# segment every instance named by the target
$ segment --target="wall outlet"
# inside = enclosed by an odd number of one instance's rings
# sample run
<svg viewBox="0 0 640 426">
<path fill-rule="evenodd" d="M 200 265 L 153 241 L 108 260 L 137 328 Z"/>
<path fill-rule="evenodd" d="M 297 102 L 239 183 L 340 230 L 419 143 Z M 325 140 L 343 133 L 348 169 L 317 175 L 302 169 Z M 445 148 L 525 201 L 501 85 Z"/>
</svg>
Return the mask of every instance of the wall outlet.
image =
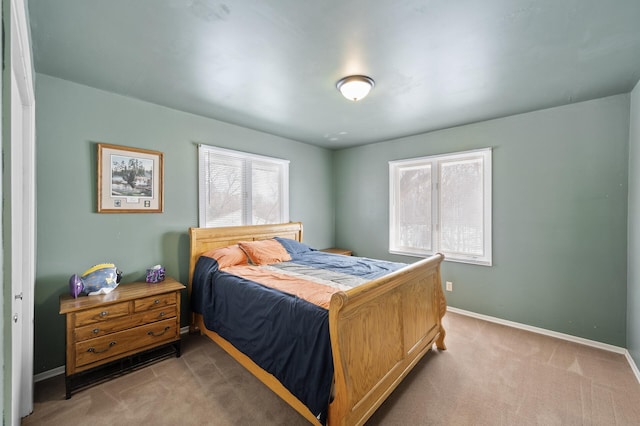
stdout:
<svg viewBox="0 0 640 426">
<path fill-rule="evenodd" d="M 453 283 L 450 281 L 446 281 L 446 291 L 452 292 L 453 290 Z"/>
</svg>

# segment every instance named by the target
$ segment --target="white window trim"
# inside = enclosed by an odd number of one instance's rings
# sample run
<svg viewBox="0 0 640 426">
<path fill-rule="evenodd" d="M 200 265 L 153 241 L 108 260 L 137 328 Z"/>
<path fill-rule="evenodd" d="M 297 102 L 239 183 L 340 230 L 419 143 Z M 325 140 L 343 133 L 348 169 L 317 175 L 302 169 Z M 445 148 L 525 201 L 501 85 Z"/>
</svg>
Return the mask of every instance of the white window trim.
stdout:
<svg viewBox="0 0 640 426">
<path fill-rule="evenodd" d="M 198 144 L 199 157 L 198 162 L 199 167 L 198 176 L 199 221 L 199 227 L 206 227 L 206 209 L 207 205 L 204 185 L 205 185 L 203 172 L 204 170 L 204 151 L 211 152 L 230 157 L 234 157 L 242 160 L 249 161 L 253 160 L 272 163 L 282 165 L 282 183 L 281 192 L 282 196 L 281 215 L 283 223 L 289 222 L 289 160 L 282 159 L 239 151 L 216 147 L 204 144 Z M 251 212 L 243 212 L 249 216 L 244 218 L 247 225 L 250 225 Z M 251 197 L 251 181 L 244 189 L 248 191 L 247 196 Z"/>
<path fill-rule="evenodd" d="M 390 204 L 389 219 L 389 253 L 419 257 L 426 257 L 437 252 L 444 253 L 446 261 L 465 263 L 487 266 L 492 266 L 492 148 L 479 149 L 448 154 L 444 154 L 401 160 L 389 161 Z M 447 253 L 438 247 L 441 220 L 439 211 L 440 199 L 439 183 L 441 163 L 448 161 L 474 158 L 483 158 L 483 202 L 483 222 L 484 256 L 476 256 L 458 253 Z M 432 250 L 427 250 L 393 247 L 395 240 L 396 205 L 398 200 L 396 175 L 399 168 L 414 165 L 424 165 L 430 162 L 432 170 L 432 240 L 431 244 Z"/>
</svg>

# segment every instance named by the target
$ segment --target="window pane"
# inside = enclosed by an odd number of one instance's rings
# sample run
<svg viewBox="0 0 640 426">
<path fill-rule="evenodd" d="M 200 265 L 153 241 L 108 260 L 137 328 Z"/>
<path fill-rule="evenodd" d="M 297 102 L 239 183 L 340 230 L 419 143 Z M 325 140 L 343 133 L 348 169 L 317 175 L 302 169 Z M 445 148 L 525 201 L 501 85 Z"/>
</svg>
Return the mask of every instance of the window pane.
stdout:
<svg viewBox="0 0 640 426">
<path fill-rule="evenodd" d="M 208 154 L 208 165 L 205 171 L 205 178 L 207 183 L 206 204 L 207 208 L 206 217 L 206 227 L 225 226 L 234 226 L 243 224 L 243 203 L 242 190 L 244 183 L 243 168 L 243 161 L 240 159 L 212 154 Z"/>
<path fill-rule="evenodd" d="M 281 215 L 282 196 L 281 192 L 282 186 L 282 166 L 278 164 L 260 162 L 254 161 L 252 164 L 252 224 L 273 224 L 283 222 Z"/>
<path fill-rule="evenodd" d="M 483 164 L 482 157 L 468 160 L 442 162 L 440 168 L 440 218 L 441 222 L 440 243 L 440 249 L 445 252 L 482 256 L 484 252 L 483 224 L 484 220 L 483 189 Z"/>
<path fill-rule="evenodd" d="M 425 250 L 431 250 L 432 232 L 431 222 L 432 224 L 431 175 L 431 165 L 403 168 L 399 172 L 399 197 L 397 211 L 399 230 L 397 235 L 399 247 L 404 247 Z"/>
<path fill-rule="evenodd" d="M 446 260 L 492 266 L 491 215 L 491 148 L 393 161 L 389 161 L 390 197 L 390 253 L 423 256 L 439 252 L 445 253 Z"/>
<path fill-rule="evenodd" d="M 199 223 L 201 227 L 217 227 L 288 222 L 288 173 L 289 161 L 203 145 L 199 145 Z"/>
</svg>

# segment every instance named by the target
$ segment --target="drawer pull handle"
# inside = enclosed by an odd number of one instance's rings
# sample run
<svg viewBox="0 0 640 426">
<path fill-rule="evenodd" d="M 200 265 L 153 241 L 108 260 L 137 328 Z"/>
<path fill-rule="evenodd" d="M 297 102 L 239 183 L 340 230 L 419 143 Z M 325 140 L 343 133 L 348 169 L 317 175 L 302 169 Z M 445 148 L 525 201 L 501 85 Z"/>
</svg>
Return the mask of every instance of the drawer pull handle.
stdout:
<svg viewBox="0 0 640 426">
<path fill-rule="evenodd" d="M 159 299 L 155 299 L 154 301 L 154 305 L 155 303 L 156 305 L 160 303 L 160 300 Z"/>
<path fill-rule="evenodd" d="M 100 330 L 99 328 L 96 328 L 91 331 L 95 334 L 98 334 Z"/>
<path fill-rule="evenodd" d="M 87 350 L 87 352 L 91 352 L 96 354 L 103 353 L 107 351 L 113 346 L 116 344 L 116 341 L 111 341 L 106 349 L 102 350 L 96 350 L 95 348 L 91 347 Z"/>
<path fill-rule="evenodd" d="M 164 311 L 160 312 L 159 315 L 160 317 L 164 317 L 166 315 Z"/>
<path fill-rule="evenodd" d="M 99 316 L 102 317 L 106 316 L 108 315 L 108 311 L 103 311 L 101 312 L 100 312 Z"/>
<path fill-rule="evenodd" d="M 149 331 L 147 334 L 151 336 L 161 336 L 167 332 L 171 327 L 170 326 L 166 326 L 162 332 L 157 334 L 152 331 Z"/>
</svg>

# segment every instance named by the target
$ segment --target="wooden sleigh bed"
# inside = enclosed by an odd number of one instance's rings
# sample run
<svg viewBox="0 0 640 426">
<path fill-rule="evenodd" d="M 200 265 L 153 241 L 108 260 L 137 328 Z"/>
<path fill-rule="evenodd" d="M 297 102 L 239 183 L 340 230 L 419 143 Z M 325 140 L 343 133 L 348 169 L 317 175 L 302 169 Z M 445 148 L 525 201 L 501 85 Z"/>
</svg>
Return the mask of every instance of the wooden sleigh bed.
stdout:
<svg viewBox="0 0 640 426">
<path fill-rule="evenodd" d="M 445 332 L 442 326 L 442 319 L 447 309 L 441 284 L 440 265 L 444 256 L 438 254 L 355 288 L 332 294 L 329 310 L 329 329 L 334 368 L 333 398 L 329 406 L 327 421 L 328 425 L 363 425 L 418 362 L 435 344 L 438 349 L 446 349 L 444 342 Z M 212 249 L 229 246 L 242 241 L 252 241 L 281 237 L 302 242 L 303 228 L 301 222 L 274 225 L 265 225 L 218 228 L 190 228 L 190 258 L 189 291 L 190 297 L 194 269 L 200 255 Z M 206 334 L 311 423 L 320 424 L 312 412 L 272 375 L 260 367 L 221 336 L 205 327 L 202 314 L 192 314 L 191 331 Z"/>
</svg>

